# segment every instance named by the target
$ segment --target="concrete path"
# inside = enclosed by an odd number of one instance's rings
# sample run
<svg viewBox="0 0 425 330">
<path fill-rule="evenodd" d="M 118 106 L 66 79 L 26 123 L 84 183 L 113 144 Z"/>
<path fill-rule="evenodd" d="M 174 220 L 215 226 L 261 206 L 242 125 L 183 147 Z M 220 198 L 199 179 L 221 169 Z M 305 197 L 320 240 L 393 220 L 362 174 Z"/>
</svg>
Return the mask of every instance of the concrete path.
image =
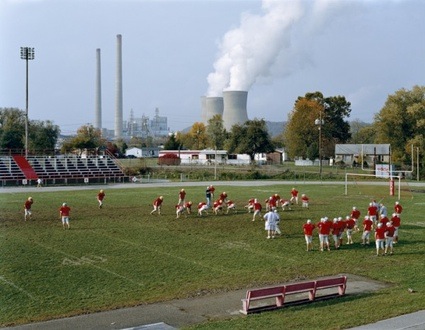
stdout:
<svg viewBox="0 0 425 330">
<path fill-rule="evenodd" d="M 96 329 L 134 329 L 167 330 L 176 329 L 213 320 L 244 317 L 248 317 L 239 312 L 242 306 L 241 299 L 245 297 L 246 289 L 218 294 L 208 295 L 194 298 L 174 300 L 166 302 L 139 306 L 131 308 L 127 308 L 49 321 L 13 327 L 7 329 L 24 330 L 35 330 Z M 346 292 L 348 295 L 374 291 L 384 288 L 385 284 L 376 281 L 372 281 L 363 277 L 347 274 L 348 279 Z M 369 330 L 374 328 L 364 328 Z M 420 328 L 412 328 L 416 330 Z"/>
</svg>

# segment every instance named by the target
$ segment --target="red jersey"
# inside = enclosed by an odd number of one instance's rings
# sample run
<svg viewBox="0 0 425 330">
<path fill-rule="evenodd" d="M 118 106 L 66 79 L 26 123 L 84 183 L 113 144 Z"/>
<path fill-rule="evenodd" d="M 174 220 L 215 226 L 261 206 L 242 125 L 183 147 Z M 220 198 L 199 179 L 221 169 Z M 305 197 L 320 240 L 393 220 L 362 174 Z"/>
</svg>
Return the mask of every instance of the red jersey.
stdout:
<svg viewBox="0 0 425 330">
<path fill-rule="evenodd" d="M 158 198 L 153 201 L 153 205 L 155 206 L 159 206 L 162 205 L 163 199 L 162 199 L 158 197 Z"/>
<path fill-rule="evenodd" d="M 306 196 L 302 196 L 301 201 L 304 203 L 308 203 L 309 202 L 309 198 Z"/>
<path fill-rule="evenodd" d="M 191 210 L 192 203 L 190 202 L 186 202 L 184 205 L 184 207 L 190 210 Z"/>
<path fill-rule="evenodd" d="M 400 217 L 396 216 L 393 216 L 391 219 L 392 223 L 394 227 L 400 227 L 401 220 Z"/>
<path fill-rule="evenodd" d="M 254 203 L 254 210 L 257 211 L 257 210 L 260 211 L 262 210 L 262 205 L 261 204 L 257 202 L 258 203 Z"/>
<path fill-rule="evenodd" d="M 385 236 L 388 237 L 394 237 L 395 230 L 394 226 L 388 226 L 386 227 L 385 228 Z"/>
<path fill-rule="evenodd" d="M 395 204 L 394 209 L 396 213 L 401 214 L 403 209 L 403 207 L 399 204 Z"/>
<path fill-rule="evenodd" d="M 331 224 L 332 234 L 333 235 L 339 235 L 341 231 L 341 230 L 340 226 L 338 222 L 334 222 Z"/>
<path fill-rule="evenodd" d="M 201 202 L 199 203 L 197 208 L 200 209 L 208 204 L 204 203 L 206 202 Z"/>
<path fill-rule="evenodd" d="M 212 185 L 209 187 L 209 190 L 212 195 L 214 195 L 215 189 Z"/>
<path fill-rule="evenodd" d="M 380 220 L 380 224 L 381 223 L 385 226 L 387 225 L 385 224 L 389 221 L 388 217 L 384 216 L 386 217 L 382 217 Z"/>
<path fill-rule="evenodd" d="M 24 207 L 26 210 L 30 210 L 33 203 L 33 202 L 32 200 L 28 200 L 24 203 Z"/>
<path fill-rule="evenodd" d="M 63 216 L 69 216 L 70 214 L 70 209 L 71 211 L 70 206 L 69 208 L 66 204 L 66 206 L 62 206 L 60 209 L 60 215 Z"/>
<path fill-rule="evenodd" d="M 357 210 L 352 210 L 351 215 L 350 214 L 351 218 L 357 219 L 355 220 L 359 219 L 361 213 L 360 211 L 356 209 Z"/>
<path fill-rule="evenodd" d="M 224 192 L 220 194 L 219 199 L 223 201 L 226 200 L 227 196 L 228 195 Z"/>
<path fill-rule="evenodd" d="M 213 205 L 214 208 L 221 207 L 222 207 L 222 200 L 218 200 L 214 202 Z"/>
<path fill-rule="evenodd" d="M 363 222 L 363 227 L 365 231 L 371 231 L 373 223 L 373 221 L 367 218 L 365 218 Z"/>
<path fill-rule="evenodd" d="M 347 230 L 348 229 L 352 229 L 354 228 L 356 223 L 354 219 L 352 218 L 349 219 L 345 222 Z"/>
<path fill-rule="evenodd" d="M 385 239 L 385 235 L 386 227 L 383 226 L 381 227 L 376 228 L 375 233 L 375 239 Z"/>
<path fill-rule="evenodd" d="M 315 229 L 315 225 L 311 223 L 309 224 L 307 223 L 303 225 L 303 231 L 305 235 L 312 236 L 313 234 L 313 230 Z"/>
<path fill-rule="evenodd" d="M 333 224 L 329 221 L 324 221 L 326 222 L 319 222 L 317 225 L 317 226 L 319 229 L 319 233 L 323 235 L 329 235 L 332 225 Z"/>
<path fill-rule="evenodd" d="M 293 197 L 297 197 L 298 195 L 298 191 L 296 189 L 292 189 L 291 192 L 291 196 Z"/>
<path fill-rule="evenodd" d="M 277 202 L 275 198 L 271 197 L 270 196 L 269 203 L 269 207 L 271 208 L 275 208 L 276 206 L 276 202 Z"/>
<path fill-rule="evenodd" d="M 180 191 L 179 194 L 179 199 L 184 200 L 186 195 L 186 192 L 184 191 Z"/>
<path fill-rule="evenodd" d="M 371 216 L 376 216 L 378 212 L 378 208 L 376 206 L 372 205 L 373 206 L 369 206 L 368 209 L 368 215 Z"/>
<path fill-rule="evenodd" d="M 104 199 L 105 195 L 105 193 L 103 192 L 99 192 L 97 195 L 98 200 L 102 201 Z"/>
</svg>

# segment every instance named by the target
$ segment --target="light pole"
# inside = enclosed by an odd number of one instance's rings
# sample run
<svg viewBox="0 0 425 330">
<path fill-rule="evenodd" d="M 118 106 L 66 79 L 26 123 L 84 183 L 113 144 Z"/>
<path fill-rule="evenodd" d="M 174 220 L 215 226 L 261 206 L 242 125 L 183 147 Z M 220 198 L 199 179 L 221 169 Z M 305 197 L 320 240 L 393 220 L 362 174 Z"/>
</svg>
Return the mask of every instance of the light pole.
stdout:
<svg viewBox="0 0 425 330">
<path fill-rule="evenodd" d="M 324 123 L 324 121 L 322 118 L 322 112 L 320 112 L 319 117 L 319 118 L 315 120 L 315 125 L 318 126 L 319 138 L 319 170 L 320 178 L 322 178 L 322 127 Z"/>
<path fill-rule="evenodd" d="M 35 55 L 34 50 L 34 48 L 26 47 L 21 47 L 20 49 L 21 59 L 24 59 L 26 62 L 26 100 L 25 121 L 25 157 L 28 157 L 28 103 L 29 105 L 28 99 L 29 101 L 28 92 L 28 62 L 29 60 L 33 60 Z"/>
</svg>

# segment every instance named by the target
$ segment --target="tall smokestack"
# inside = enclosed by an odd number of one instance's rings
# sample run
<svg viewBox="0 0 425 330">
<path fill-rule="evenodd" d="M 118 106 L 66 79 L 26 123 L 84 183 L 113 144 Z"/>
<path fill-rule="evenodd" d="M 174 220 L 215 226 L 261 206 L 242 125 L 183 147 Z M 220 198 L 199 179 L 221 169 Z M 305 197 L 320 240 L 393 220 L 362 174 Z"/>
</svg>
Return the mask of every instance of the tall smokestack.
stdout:
<svg viewBox="0 0 425 330">
<path fill-rule="evenodd" d="M 223 120 L 224 128 L 229 131 L 233 125 L 238 124 L 243 124 L 248 121 L 247 108 L 247 91 L 223 91 L 223 103 L 224 107 L 223 114 Z"/>
<path fill-rule="evenodd" d="M 123 101 L 122 78 L 122 37 L 119 33 L 117 36 L 117 45 L 116 54 L 117 58 L 116 65 L 116 100 L 115 121 L 115 138 L 118 139 L 122 138 L 123 120 Z"/>
<path fill-rule="evenodd" d="M 101 93 L 101 51 L 100 49 L 96 49 L 96 86 L 95 90 L 96 95 L 95 100 L 95 122 L 94 127 L 97 129 L 102 130 L 102 114 Z"/>
<path fill-rule="evenodd" d="M 212 118 L 215 115 L 223 115 L 223 98 L 221 97 L 206 97 L 205 101 L 206 111 L 205 122 L 206 126 L 208 124 L 208 120 Z"/>
</svg>

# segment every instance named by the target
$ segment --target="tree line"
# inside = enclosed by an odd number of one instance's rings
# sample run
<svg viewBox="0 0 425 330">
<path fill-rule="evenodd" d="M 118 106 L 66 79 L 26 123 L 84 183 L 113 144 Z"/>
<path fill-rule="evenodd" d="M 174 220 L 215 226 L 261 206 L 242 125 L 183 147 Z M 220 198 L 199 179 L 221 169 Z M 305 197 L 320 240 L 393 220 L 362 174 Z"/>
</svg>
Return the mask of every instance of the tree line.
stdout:
<svg viewBox="0 0 425 330">
<path fill-rule="evenodd" d="M 346 100 L 344 96 L 332 96 L 326 97 L 319 91 L 308 93 L 297 98 L 289 114 L 282 134 L 272 138 L 267 131 L 266 122 L 262 119 L 254 119 L 232 127 L 230 131 L 225 131 L 221 116 L 217 115 L 210 119 L 207 124 L 195 122 L 187 133 L 179 132 L 172 134 L 164 141 L 164 149 L 170 150 L 187 149 L 224 149 L 231 153 L 242 153 L 250 155 L 252 161 L 256 153 L 269 153 L 277 147 L 284 147 L 290 159 L 297 157 L 316 159 L 320 153 L 323 158 L 333 157 L 336 144 L 350 143 L 355 144 L 391 144 L 392 162 L 409 163 L 415 160 L 411 149 L 420 150 L 420 166 L 425 167 L 423 158 L 425 127 L 425 86 L 414 86 L 411 90 L 401 89 L 390 95 L 381 110 L 375 114 L 373 123 L 365 123 L 358 120 L 348 121 L 351 114 L 351 103 Z M 0 149 L 23 149 L 25 132 L 25 112 L 15 108 L 0 108 Z M 86 149 L 107 148 L 114 153 L 123 152 L 128 144 L 124 141 L 109 142 L 102 138 L 101 132 L 90 125 L 85 125 L 78 129 L 77 134 L 63 143 L 62 152 Z M 49 121 L 29 121 L 29 150 L 54 150 L 60 133 L 60 128 Z M 144 141 L 136 137 L 128 141 L 130 146 L 151 146 L 155 143 L 152 139 Z"/>
</svg>

